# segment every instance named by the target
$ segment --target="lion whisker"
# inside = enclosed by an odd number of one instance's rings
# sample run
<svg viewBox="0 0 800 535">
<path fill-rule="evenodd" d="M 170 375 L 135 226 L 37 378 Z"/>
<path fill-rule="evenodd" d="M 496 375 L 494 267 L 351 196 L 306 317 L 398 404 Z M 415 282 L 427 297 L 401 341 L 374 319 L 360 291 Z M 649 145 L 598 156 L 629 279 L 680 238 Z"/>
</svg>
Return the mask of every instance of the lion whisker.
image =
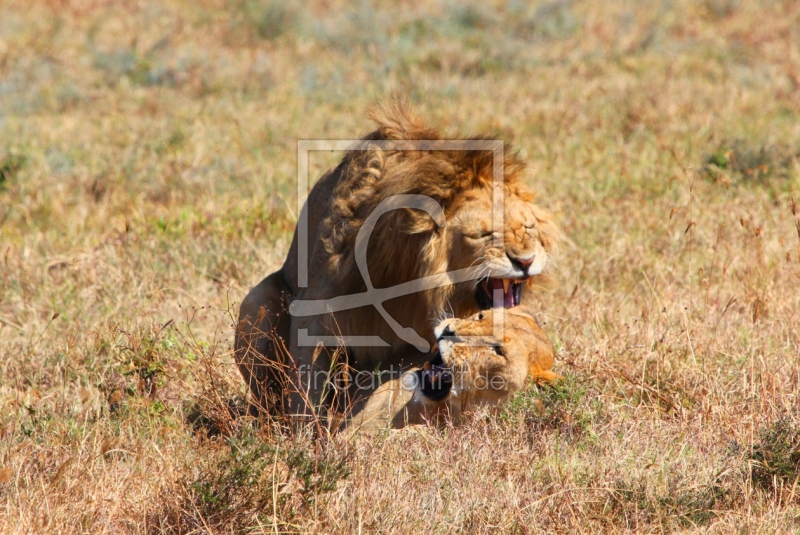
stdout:
<svg viewBox="0 0 800 535">
<path fill-rule="evenodd" d="M 548 270 L 549 269 L 554 269 L 558 271 L 561 275 L 565 275 L 555 258 L 548 254 L 546 260 L 545 264 L 544 269 Z"/>
</svg>

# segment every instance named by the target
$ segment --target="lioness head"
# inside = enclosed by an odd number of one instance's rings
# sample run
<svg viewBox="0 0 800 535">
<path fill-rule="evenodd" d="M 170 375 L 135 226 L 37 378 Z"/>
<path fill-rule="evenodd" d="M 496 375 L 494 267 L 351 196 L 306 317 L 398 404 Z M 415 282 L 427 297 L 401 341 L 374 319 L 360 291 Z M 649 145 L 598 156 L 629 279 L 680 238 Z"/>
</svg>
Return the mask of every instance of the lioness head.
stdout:
<svg viewBox="0 0 800 535">
<path fill-rule="evenodd" d="M 497 309 L 486 310 L 467 318 L 453 318 L 444 320 L 436 327 L 435 332 L 443 367 L 452 370 L 453 384 L 460 388 L 462 396 L 473 396 L 476 403 L 495 403 L 522 387 L 527 377 L 538 382 L 550 382 L 559 376 L 550 371 L 553 365 L 553 350 L 551 344 L 528 308 L 521 306 L 509 310 Z M 483 383 L 488 381 L 488 388 L 483 388 Z"/>
<path fill-rule="evenodd" d="M 528 377 L 538 382 L 550 382 L 560 377 L 550 370 L 553 364 L 552 346 L 527 308 L 517 307 L 510 310 L 496 309 L 484 311 L 464 319 L 449 319 L 441 322 L 435 330 L 439 348 L 433 358 L 423 366 L 409 370 L 399 378 L 384 383 L 366 400 L 362 408 L 350 422 L 350 427 L 356 430 L 369 432 L 392 427 L 397 428 L 412 424 L 439 423 L 449 420 L 456 424 L 460 423 L 466 413 L 478 407 L 494 407 L 522 388 Z"/>
</svg>

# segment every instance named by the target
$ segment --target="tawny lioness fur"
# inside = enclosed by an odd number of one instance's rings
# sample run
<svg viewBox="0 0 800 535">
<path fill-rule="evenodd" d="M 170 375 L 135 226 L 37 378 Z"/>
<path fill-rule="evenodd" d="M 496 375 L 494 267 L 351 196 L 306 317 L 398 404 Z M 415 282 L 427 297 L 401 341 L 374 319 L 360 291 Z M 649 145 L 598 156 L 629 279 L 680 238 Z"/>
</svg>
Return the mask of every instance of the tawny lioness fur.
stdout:
<svg viewBox="0 0 800 535">
<path fill-rule="evenodd" d="M 521 306 L 509 310 L 495 309 L 484 311 L 465 319 L 447 319 L 436 328 L 440 358 L 436 358 L 432 364 L 409 369 L 401 377 L 387 381 L 355 408 L 355 415 L 346 423 L 350 432 L 371 433 L 386 429 L 426 423 L 439 424 L 449 421 L 456 425 L 462 422 L 467 414 L 480 407 L 496 407 L 523 387 L 527 378 L 537 382 L 551 382 L 561 377 L 551 370 L 554 361 L 552 345 L 528 309 Z M 493 330 L 502 331 L 502 339 L 493 337 Z"/>
<path fill-rule="evenodd" d="M 388 288 L 429 276 L 440 276 L 443 285 L 394 298 L 383 303 L 386 311 L 405 329 L 413 329 L 429 346 L 435 342 L 430 325 L 447 313 L 462 318 L 491 307 L 493 297 L 499 296 L 507 308 L 530 300 L 535 282 L 545 274 L 558 232 L 548 213 L 533 203 L 534 194 L 523 184 L 523 164 L 509 147 L 505 146 L 501 186 L 493 178 L 493 154 L 491 150 L 399 150 L 375 147 L 376 140 L 400 141 L 412 148 L 416 140 L 439 140 L 441 136 L 415 116 L 403 101 L 393 100 L 369 112 L 379 127 L 315 184 L 303 209 L 308 219 L 308 286 L 298 285 L 298 235 L 296 231 L 285 265 L 253 288 L 241 303 L 234 353 L 240 370 L 254 395 L 256 406 L 306 413 L 309 403 L 325 405 L 323 381 L 315 379 L 330 369 L 336 348 L 318 348 L 304 344 L 298 334 L 302 329 L 310 336 L 373 336 L 386 342 L 383 346 L 347 347 L 347 364 L 355 370 L 373 370 L 377 367 L 399 366 L 426 356 L 426 347 L 409 345 L 371 305 L 312 316 L 290 315 L 289 308 L 294 300 L 325 300 L 366 291 L 366 285 L 358 269 L 354 253 L 357 234 L 378 204 L 399 195 L 422 195 L 440 205 L 445 221 L 436 221 L 425 211 L 406 208 L 389 211 L 378 218 L 366 248 L 368 271 L 374 288 Z M 449 272 L 475 267 L 478 279 L 449 283 Z M 289 365 L 289 386 L 281 385 L 274 368 Z M 502 209 L 504 227 L 493 233 L 493 208 Z"/>
</svg>

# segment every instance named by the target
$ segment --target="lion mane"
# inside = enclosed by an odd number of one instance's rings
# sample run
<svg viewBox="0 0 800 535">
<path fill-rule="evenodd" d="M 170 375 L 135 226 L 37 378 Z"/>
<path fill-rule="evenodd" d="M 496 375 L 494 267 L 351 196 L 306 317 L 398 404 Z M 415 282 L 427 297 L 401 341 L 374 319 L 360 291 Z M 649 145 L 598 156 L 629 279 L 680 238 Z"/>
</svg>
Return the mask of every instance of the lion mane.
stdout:
<svg viewBox="0 0 800 535">
<path fill-rule="evenodd" d="M 493 153 L 489 150 L 383 150 L 371 143 L 375 140 L 405 142 L 434 141 L 443 140 L 440 132 L 426 126 L 422 120 L 411 112 L 407 102 L 397 99 L 372 107 L 367 115 L 379 128 L 366 137 L 356 150 L 350 151 L 338 168 L 343 175 L 333 192 L 330 214 L 320 226 L 321 239 L 329 256 L 327 264 L 336 277 L 336 285 L 347 292 L 363 291 L 364 287 L 353 253 L 357 234 L 365 220 L 381 202 L 393 196 L 410 194 L 425 195 L 443 206 L 447 221 L 466 199 L 465 192 L 490 191 L 493 178 Z M 438 228 L 428 213 L 411 209 L 402 209 L 387 213 L 378 220 L 368 247 L 369 270 L 374 287 L 387 287 L 442 272 L 447 270 L 446 251 L 438 236 Z M 525 187 L 522 177 L 525 166 L 510 143 L 504 143 L 504 195 L 514 195 L 530 204 L 536 196 Z M 437 317 L 445 314 L 454 288 L 445 286 L 426 291 L 420 296 L 423 300 L 415 311 L 425 310 Z M 540 236 L 547 252 L 551 252 L 555 246 L 558 232 L 548 212 L 534 206 L 541 224 Z M 419 146 L 413 143 L 397 143 L 396 148 L 409 149 Z M 490 139 L 485 136 L 475 136 L 467 139 L 478 141 Z M 544 274 L 535 281 L 540 284 L 546 281 Z M 402 323 L 412 318 L 396 318 Z M 391 240 L 381 239 L 386 236 L 392 236 Z"/>
</svg>

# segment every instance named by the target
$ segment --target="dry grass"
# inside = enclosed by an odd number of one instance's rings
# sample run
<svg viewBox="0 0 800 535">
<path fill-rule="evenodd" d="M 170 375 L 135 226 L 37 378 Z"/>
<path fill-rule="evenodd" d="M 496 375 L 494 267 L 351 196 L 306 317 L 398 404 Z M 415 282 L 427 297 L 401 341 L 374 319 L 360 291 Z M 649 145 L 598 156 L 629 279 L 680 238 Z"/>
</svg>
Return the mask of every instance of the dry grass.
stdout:
<svg viewBox="0 0 800 535">
<path fill-rule="evenodd" d="M 800 199 L 800 6 L 794 1 L 621 2 L 409 2 L 385 12 L 371 2 L 314 2 L 299 10 L 277 1 L 237 0 L 177 3 L 20 2 L 3 1 L 0 22 L 0 530 L 4 533 L 483 532 L 797 532 L 800 528 L 800 409 L 800 212 L 791 199 Z M 542 296 L 539 310 L 558 349 L 557 370 L 569 378 L 562 386 L 520 394 L 499 419 L 480 418 L 458 430 L 411 429 L 353 443 L 287 436 L 237 417 L 245 389 L 231 362 L 232 319 L 246 290 L 282 263 L 293 230 L 296 139 L 347 138 L 369 131 L 362 110 L 381 93 L 408 91 L 423 114 L 457 132 L 487 131 L 516 142 L 531 165 L 530 180 L 571 240 L 560 251 L 557 287 Z M 317 174 L 337 156 L 319 155 L 312 166 Z"/>
</svg>

